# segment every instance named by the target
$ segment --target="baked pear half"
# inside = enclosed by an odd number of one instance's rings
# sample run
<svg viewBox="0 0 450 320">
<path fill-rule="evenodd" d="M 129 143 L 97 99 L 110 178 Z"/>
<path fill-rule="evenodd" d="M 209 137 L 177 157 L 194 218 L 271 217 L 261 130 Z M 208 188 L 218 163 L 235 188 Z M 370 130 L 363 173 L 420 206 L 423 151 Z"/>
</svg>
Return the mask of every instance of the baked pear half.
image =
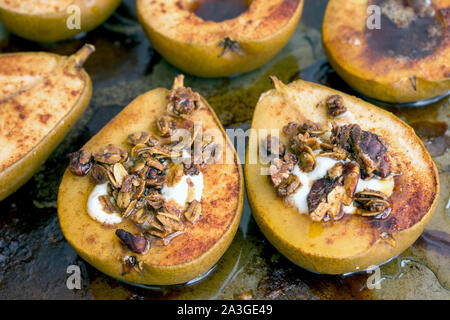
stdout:
<svg viewBox="0 0 450 320">
<path fill-rule="evenodd" d="M 82 32 L 86 32 L 92 30 L 101 24 L 114 12 L 122 0 L 15 0 L 0 0 L 0 22 L 9 30 L 13 33 L 21 37 L 32 41 L 41 42 L 54 42 L 69 39 Z"/>
<path fill-rule="evenodd" d="M 357 91 L 370 98 L 391 103 L 408 103 L 436 98 L 450 91 L 450 7 L 448 0 L 332 0 L 328 2 L 323 24 L 323 47 L 330 63 L 340 76 Z"/>
<path fill-rule="evenodd" d="M 138 18 L 147 36 L 155 49 L 167 60 L 172 64 L 185 72 L 202 77 L 221 77 L 248 72 L 261 66 L 274 57 L 285 45 L 294 31 L 301 16 L 303 5 L 303 0 L 275 0 L 271 1 L 253 0 L 245 11 L 237 17 L 217 22 L 210 20 L 205 20 L 196 15 L 196 7 L 209 0 L 190 1 L 184 0 L 137 0 L 137 7 Z M 228 1 L 230 7 L 237 1 Z"/>
<path fill-rule="evenodd" d="M 89 76 L 82 67 L 83 63 L 95 49 L 92 45 L 86 45 L 70 57 L 41 52 L 33 52 L 4 54 L 0 54 L 0 142 L 1 146 L 0 157 L 0 201 L 14 192 L 30 178 L 60 143 L 88 106 L 92 92 L 92 84 Z"/>
<path fill-rule="evenodd" d="M 238 156 L 214 112 L 205 100 L 197 93 L 183 86 L 183 76 L 177 76 L 172 90 L 160 88 L 152 90 L 138 97 L 116 116 L 79 151 L 71 154 L 70 165 L 63 176 L 58 195 L 58 215 L 62 231 L 67 240 L 80 256 L 92 265 L 109 276 L 134 284 L 151 285 L 166 285 L 186 283 L 204 274 L 216 264 L 230 244 L 237 230 L 241 215 L 243 199 L 243 173 Z"/>
<path fill-rule="evenodd" d="M 246 160 L 245 173 L 248 197 L 255 220 L 266 237 L 280 252 L 297 265 L 315 272 L 327 274 L 343 274 L 360 271 L 382 263 L 402 252 L 417 239 L 432 216 L 439 198 L 439 180 L 437 170 L 431 158 L 413 129 L 392 114 L 359 99 L 321 85 L 299 80 L 286 85 L 274 77 L 275 88 L 262 95 L 255 109 Z"/>
</svg>

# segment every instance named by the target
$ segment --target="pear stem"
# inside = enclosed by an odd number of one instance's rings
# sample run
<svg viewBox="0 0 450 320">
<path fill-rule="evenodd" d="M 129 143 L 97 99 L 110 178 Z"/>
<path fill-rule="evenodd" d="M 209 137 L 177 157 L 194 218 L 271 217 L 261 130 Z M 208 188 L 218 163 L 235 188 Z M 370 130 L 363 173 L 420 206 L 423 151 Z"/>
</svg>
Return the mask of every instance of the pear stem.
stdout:
<svg viewBox="0 0 450 320">
<path fill-rule="evenodd" d="M 174 80 L 173 87 L 172 85 L 172 90 L 177 89 L 175 88 L 183 87 L 184 85 L 184 75 L 182 74 L 178 75 Z"/>
<path fill-rule="evenodd" d="M 275 76 L 270 76 L 271 79 L 277 91 L 281 91 L 281 92 L 285 90 L 286 89 L 286 85 L 280 80 Z"/>
<path fill-rule="evenodd" d="M 71 56 L 70 55 L 70 60 L 74 61 L 73 62 L 73 65 L 77 68 L 81 68 L 89 56 L 94 52 L 95 52 L 95 48 L 93 45 L 89 44 L 85 44 L 84 46 Z"/>
</svg>

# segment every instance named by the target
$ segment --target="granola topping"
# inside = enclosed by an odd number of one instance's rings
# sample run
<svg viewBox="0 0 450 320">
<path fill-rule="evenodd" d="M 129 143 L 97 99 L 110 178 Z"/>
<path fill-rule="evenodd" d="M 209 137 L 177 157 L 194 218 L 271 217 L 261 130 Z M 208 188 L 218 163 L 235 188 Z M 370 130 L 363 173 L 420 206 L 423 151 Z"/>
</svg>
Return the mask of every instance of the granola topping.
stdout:
<svg viewBox="0 0 450 320">
<path fill-rule="evenodd" d="M 389 197 L 392 193 L 394 184 L 393 178 L 390 174 L 390 162 L 386 147 L 378 136 L 371 132 L 362 130 L 357 124 L 352 124 L 339 126 L 333 122 L 331 131 L 326 132 L 320 124 L 309 121 L 302 124 L 291 122 L 283 127 L 283 133 L 289 144 L 287 146 L 277 140 L 277 152 L 273 152 L 274 138 L 270 136 L 260 145 L 270 153 L 279 157 L 273 157 L 269 169 L 269 180 L 276 190 L 278 196 L 284 198 L 286 202 L 302 213 L 308 213 L 313 221 L 326 221 L 330 219 L 338 219 L 345 214 L 356 214 L 367 217 L 385 218 L 390 213 L 390 206 Z M 335 95 L 328 98 L 325 103 L 331 116 L 336 116 L 346 112 L 341 96 Z"/>
<path fill-rule="evenodd" d="M 136 235 L 122 229 L 116 229 L 116 235 L 125 248 L 139 254 L 145 254 L 150 242 L 161 241 L 167 245 L 171 239 L 183 232 L 202 217 L 201 206 L 203 187 L 203 169 L 215 155 L 220 146 L 212 137 L 202 137 L 201 126 L 196 126 L 188 119 L 200 104 L 200 97 L 189 88 L 182 87 L 182 77 L 178 77 L 168 98 L 166 113 L 158 118 L 155 123 L 149 125 L 149 129 L 153 128 L 157 135 L 147 131 L 132 132 L 122 146 L 110 144 L 100 148 L 91 156 L 89 152 L 82 150 L 71 155 L 71 171 L 78 175 L 86 175 L 90 172 L 90 180 L 96 185 L 88 198 L 87 212 L 93 219 L 103 224 L 116 225 L 126 220 L 130 221 L 140 230 Z M 169 136 L 177 129 L 191 130 L 190 137 L 181 141 L 170 141 Z"/>
</svg>

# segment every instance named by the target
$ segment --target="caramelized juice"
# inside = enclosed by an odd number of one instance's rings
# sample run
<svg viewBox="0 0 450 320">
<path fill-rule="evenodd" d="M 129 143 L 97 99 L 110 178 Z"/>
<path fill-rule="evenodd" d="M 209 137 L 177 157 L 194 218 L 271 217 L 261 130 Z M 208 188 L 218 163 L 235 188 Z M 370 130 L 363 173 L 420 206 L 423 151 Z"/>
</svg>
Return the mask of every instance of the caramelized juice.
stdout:
<svg viewBox="0 0 450 320">
<path fill-rule="evenodd" d="M 232 19 L 237 17 L 247 10 L 249 6 L 250 1 L 246 0 L 197 0 L 192 2 L 191 7 L 191 11 L 195 13 L 199 17 L 205 20 L 208 20 L 216 22 L 220 22 L 226 20 Z"/>
<path fill-rule="evenodd" d="M 377 5 L 381 8 L 380 29 L 372 29 L 366 28 L 366 35 L 369 46 L 377 53 L 387 56 L 402 56 L 414 59 L 419 59 L 432 53 L 438 46 L 441 42 L 444 36 L 444 31 L 443 24 L 439 19 L 439 13 L 431 5 L 419 9 L 410 7 L 400 0 L 372 0 L 371 4 Z"/>
</svg>

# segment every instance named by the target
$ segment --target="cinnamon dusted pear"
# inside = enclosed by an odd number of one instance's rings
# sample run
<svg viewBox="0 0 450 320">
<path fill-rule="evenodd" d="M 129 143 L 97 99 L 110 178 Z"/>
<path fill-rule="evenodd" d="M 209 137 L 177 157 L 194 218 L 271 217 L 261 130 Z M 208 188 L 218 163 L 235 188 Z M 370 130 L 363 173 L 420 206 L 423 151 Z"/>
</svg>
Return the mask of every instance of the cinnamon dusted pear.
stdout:
<svg viewBox="0 0 450 320">
<path fill-rule="evenodd" d="M 138 0 L 137 5 L 138 18 L 152 45 L 167 61 L 186 72 L 200 77 L 222 77 L 247 72 L 260 67 L 274 57 L 285 45 L 294 31 L 301 16 L 303 5 L 303 0 L 251 0 L 221 1 L 227 8 L 215 8 L 208 10 L 200 10 L 219 1 L 205 0 L 196 0 L 192 1 L 184 0 Z M 220 17 L 236 4 L 245 3 L 249 4 L 238 16 Z M 206 16 L 201 15 L 205 11 L 212 11 L 210 15 Z"/>
<path fill-rule="evenodd" d="M 122 0 L 26 0 L 0 0 L 0 22 L 13 33 L 26 39 L 39 42 L 53 42 L 68 39 L 82 32 L 86 32 L 95 28 L 101 24 L 114 12 Z"/>
<path fill-rule="evenodd" d="M 70 57 L 41 52 L 4 54 L 0 55 L 0 142 L 2 147 L 0 153 L 0 201 L 15 191 L 28 180 L 62 140 L 87 107 L 91 98 L 92 88 L 90 77 L 82 67 L 83 63 L 94 50 L 94 46 L 86 45 Z"/>
<path fill-rule="evenodd" d="M 241 215 L 243 198 L 243 174 L 238 156 L 214 112 L 205 100 L 197 93 L 183 86 L 183 77 L 179 76 L 175 80 L 172 90 L 161 88 L 152 90 L 136 98 L 98 133 L 88 141 L 80 151 L 72 155 L 70 166 L 65 172 L 58 192 L 58 214 L 62 231 L 67 240 L 80 256 L 96 268 L 110 276 L 132 283 L 150 285 L 164 285 L 184 283 L 202 275 L 214 266 L 229 246 L 237 230 Z M 209 161 L 218 156 L 224 161 Z M 82 170 L 88 166 L 92 167 L 90 171 Z M 187 134 L 176 135 L 179 130 Z"/>
<path fill-rule="evenodd" d="M 433 214 L 439 197 L 439 180 L 436 167 L 421 141 L 410 127 L 392 114 L 354 97 L 320 85 L 299 80 L 286 85 L 274 78 L 275 88 L 261 96 L 254 113 L 245 166 L 245 173 L 248 197 L 255 220 L 264 234 L 277 249 L 294 263 L 312 271 L 329 274 L 341 274 L 363 270 L 373 265 L 378 265 L 399 254 L 412 244 L 420 235 Z M 278 150 L 285 150 L 279 157 L 269 151 L 270 161 L 262 161 L 267 157 L 267 134 L 271 133 L 271 150 L 274 149 L 274 132 L 279 132 Z M 336 104 L 327 102 L 336 101 L 337 94 L 341 111 L 337 116 L 328 109 L 336 109 Z M 309 159 L 306 166 L 301 159 Z M 280 194 L 280 187 L 287 193 Z"/>
<path fill-rule="evenodd" d="M 450 91 L 450 9 L 448 0 L 330 0 L 327 5 L 322 28 L 324 49 L 330 63 L 340 76 L 353 88 L 370 98 L 393 103 L 404 103 L 436 98 Z"/>
</svg>

